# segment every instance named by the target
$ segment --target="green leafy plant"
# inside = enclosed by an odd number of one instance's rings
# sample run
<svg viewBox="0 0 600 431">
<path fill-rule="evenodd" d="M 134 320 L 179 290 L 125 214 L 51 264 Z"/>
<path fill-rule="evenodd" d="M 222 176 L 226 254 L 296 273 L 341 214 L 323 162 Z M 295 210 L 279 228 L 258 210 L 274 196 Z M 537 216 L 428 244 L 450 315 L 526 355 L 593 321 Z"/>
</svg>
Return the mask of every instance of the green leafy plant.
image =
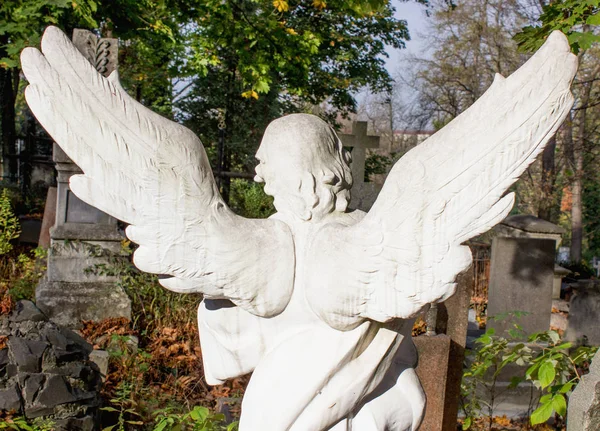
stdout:
<svg viewBox="0 0 600 431">
<path fill-rule="evenodd" d="M 378 174 L 383 174 L 387 173 L 388 169 L 394 164 L 396 158 L 394 154 L 388 156 L 375 153 L 371 153 L 366 157 L 365 164 L 365 175 L 364 181 L 367 182 L 371 181 L 371 176 Z"/>
<path fill-rule="evenodd" d="M 480 415 L 482 410 L 487 412 L 488 430 L 492 429 L 494 412 L 500 392 L 497 386 L 497 380 L 502 370 L 512 364 L 524 367 L 528 367 L 522 376 L 513 376 L 508 389 L 514 388 L 523 381 L 531 381 L 533 385 L 541 391 L 541 396 L 538 401 L 532 392 L 530 421 L 532 425 L 545 423 L 554 413 L 563 418 L 566 416 L 568 396 L 580 379 L 581 370 L 585 368 L 598 348 L 582 346 L 569 352 L 573 344 L 562 342 L 558 333 L 553 330 L 531 334 L 527 336 L 520 325 L 513 323 L 506 337 L 496 335 L 494 329 L 490 328 L 475 341 L 476 347 L 469 355 L 470 362 L 464 373 L 461 388 L 461 406 L 465 414 L 462 430 L 470 429 L 476 417 Z M 494 318 L 498 320 L 517 318 L 527 313 L 513 312 Z M 480 396 L 482 392 L 486 394 L 487 401 L 482 400 Z"/>
<path fill-rule="evenodd" d="M 14 265 L 16 277 L 9 284 L 8 292 L 14 301 L 24 299 L 33 300 L 35 297 L 35 290 L 38 283 L 45 273 L 46 268 L 47 250 L 41 247 L 37 247 L 28 253 L 23 253 L 19 254 Z"/>
<path fill-rule="evenodd" d="M 265 193 L 262 186 L 256 183 L 239 179 L 233 179 L 231 183 L 230 206 L 239 215 L 249 218 L 267 218 L 275 212 L 273 204 L 273 198 Z"/>
<path fill-rule="evenodd" d="M 567 406 L 567 398 L 581 378 L 580 370 L 588 365 L 598 348 L 596 347 L 581 346 L 573 350 L 569 350 L 573 347 L 571 343 L 562 343 L 558 333 L 553 330 L 534 334 L 529 337 L 528 342 L 539 346 L 540 352 L 532 357 L 530 361 L 531 365 L 524 374 L 526 379 L 532 381 L 535 386 L 542 390 L 542 395 L 539 401 L 539 406 L 531 415 L 530 420 L 532 425 L 544 423 L 555 413 L 562 418 L 566 418 Z"/>
<path fill-rule="evenodd" d="M 13 247 L 11 241 L 19 236 L 21 231 L 18 218 L 15 215 L 11 204 L 11 200 L 7 189 L 3 189 L 0 195 L 0 255 L 3 255 L 11 251 Z"/>
<path fill-rule="evenodd" d="M 54 422 L 47 419 L 37 418 L 32 421 L 28 421 L 28 420 L 22 417 L 11 419 L 6 419 L 0 420 L 0 429 L 3 429 L 19 431 L 50 431 L 54 430 Z"/>
<path fill-rule="evenodd" d="M 211 412 L 207 407 L 197 406 L 187 413 L 183 414 L 173 413 L 172 409 L 165 409 L 161 410 L 156 413 L 154 431 L 181 431 L 185 430 L 202 431 L 236 431 L 238 428 L 238 423 L 234 422 L 229 425 L 225 424 L 225 415 Z"/>
<path fill-rule="evenodd" d="M 474 418 L 478 416 L 482 410 L 487 411 L 488 427 L 492 429 L 494 411 L 499 393 L 497 387 L 497 380 L 502 370 L 510 364 L 525 365 L 532 350 L 523 343 L 510 343 L 523 329 L 516 323 L 509 331 L 510 339 L 495 335 L 495 331 L 492 327 L 475 341 L 477 347 L 470 353 L 470 364 L 464 372 L 461 387 L 461 406 L 465 414 L 465 419 L 463 423 L 463 430 L 467 430 L 472 426 Z M 485 401 L 479 396 L 481 392 L 485 393 L 489 401 Z M 513 312 L 510 316 L 519 317 L 524 314 L 520 312 Z M 513 381 L 510 386 L 516 386 L 520 381 Z M 500 316 L 496 319 L 503 319 L 507 316 Z"/>
<path fill-rule="evenodd" d="M 143 425 L 143 421 L 137 420 L 141 415 L 135 410 L 135 403 L 131 397 L 132 390 L 131 383 L 127 381 L 123 381 L 117 389 L 115 398 L 110 399 L 111 406 L 101 408 L 101 410 L 118 414 L 118 423 L 104 428 L 103 431 L 126 431 L 126 425 Z M 131 419 L 135 417 L 137 419 Z"/>
</svg>

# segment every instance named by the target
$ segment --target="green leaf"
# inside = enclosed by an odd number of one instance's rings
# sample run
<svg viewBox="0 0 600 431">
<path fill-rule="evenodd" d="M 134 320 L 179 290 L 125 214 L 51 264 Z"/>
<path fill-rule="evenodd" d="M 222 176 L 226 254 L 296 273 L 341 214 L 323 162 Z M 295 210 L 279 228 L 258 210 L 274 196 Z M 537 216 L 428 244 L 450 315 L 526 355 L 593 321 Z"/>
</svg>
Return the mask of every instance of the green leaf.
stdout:
<svg viewBox="0 0 600 431">
<path fill-rule="evenodd" d="M 551 384 L 555 380 L 556 372 L 554 366 L 550 361 L 542 363 L 538 372 L 538 378 L 542 388 L 545 388 Z"/>
<path fill-rule="evenodd" d="M 565 394 L 569 392 L 572 388 L 574 384 L 573 382 L 566 382 L 561 388 L 559 392 L 563 394 Z"/>
<path fill-rule="evenodd" d="M 544 423 L 549 419 L 554 411 L 551 400 L 550 402 L 544 403 L 533 412 L 530 419 L 532 425 Z"/>
<path fill-rule="evenodd" d="M 556 331 L 550 330 L 549 332 L 548 330 L 548 335 L 552 341 L 553 344 L 555 344 L 560 341 L 560 336 Z"/>
<path fill-rule="evenodd" d="M 463 431 L 465 431 L 467 430 L 471 427 L 472 423 L 472 419 L 471 417 L 467 417 L 463 423 L 462 428 Z"/>
<path fill-rule="evenodd" d="M 600 25 L 600 13 L 596 13 L 596 14 L 589 16 L 586 21 L 586 24 L 597 26 Z"/>
<path fill-rule="evenodd" d="M 210 412 L 207 408 L 199 406 L 196 406 L 190 413 L 190 417 L 195 421 L 200 421 L 204 420 L 208 417 Z"/>
<path fill-rule="evenodd" d="M 553 398 L 552 399 L 552 406 L 555 411 L 562 417 L 566 416 L 567 408 L 566 401 L 563 394 L 555 394 Z"/>
<path fill-rule="evenodd" d="M 99 409 L 103 411 L 115 412 L 119 412 L 119 410 L 115 408 L 111 407 L 104 407 Z"/>
<path fill-rule="evenodd" d="M 511 379 L 510 383 L 508 387 L 510 389 L 517 387 L 523 380 L 521 377 L 517 376 L 512 376 Z"/>
</svg>

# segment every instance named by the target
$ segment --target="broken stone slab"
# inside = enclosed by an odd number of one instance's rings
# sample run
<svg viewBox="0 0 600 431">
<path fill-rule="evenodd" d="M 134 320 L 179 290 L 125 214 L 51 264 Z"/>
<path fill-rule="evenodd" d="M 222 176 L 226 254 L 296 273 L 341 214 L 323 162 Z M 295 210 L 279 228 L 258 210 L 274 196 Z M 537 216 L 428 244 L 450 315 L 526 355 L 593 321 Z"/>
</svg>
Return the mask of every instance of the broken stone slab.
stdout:
<svg viewBox="0 0 600 431">
<path fill-rule="evenodd" d="M 18 322 L 31 321 L 35 322 L 42 321 L 47 321 L 48 317 L 32 302 L 27 300 L 22 300 L 17 302 L 14 310 L 9 318 L 9 321 L 14 322 Z"/>
<path fill-rule="evenodd" d="M 0 350 L 0 410 L 12 410 L 28 419 L 44 417 L 55 422 L 60 421 L 64 422 L 64 426 L 56 426 L 55 430 L 95 430 L 92 419 L 96 414 L 99 406 L 100 374 L 96 365 L 89 361 L 89 354 L 92 350 L 92 346 L 74 332 L 58 326 L 47 318 L 29 301 L 19 302 L 12 315 L 0 317 L 0 326 L 6 329 L 8 335 L 7 348 Z M 26 316 L 34 320 L 25 320 Z"/>
<path fill-rule="evenodd" d="M 0 390 L 0 410 L 7 411 L 14 411 L 19 412 L 21 408 L 21 400 L 20 395 L 17 384 L 15 383 L 10 386 Z"/>
<path fill-rule="evenodd" d="M 27 340 L 27 339 L 11 336 L 8 341 L 9 350 L 12 355 L 14 362 L 17 366 L 19 372 L 36 373 L 41 371 L 41 363 L 44 352 L 49 346 L 49 344 L 43 341 Z"/>
<path fill-rule="evenodd" d="M 113 282 L 77 282 L 51 281 L 44 279 L 38 285 L 36 292 L 36 301 L 40 308 L 56 323 L 67 328 L 80 328 L 82 320 L 102 321 L 107 318 L 117 318 L 122 317 L 131 320 L 131 301 L 123 289 Z"/>
</svg>

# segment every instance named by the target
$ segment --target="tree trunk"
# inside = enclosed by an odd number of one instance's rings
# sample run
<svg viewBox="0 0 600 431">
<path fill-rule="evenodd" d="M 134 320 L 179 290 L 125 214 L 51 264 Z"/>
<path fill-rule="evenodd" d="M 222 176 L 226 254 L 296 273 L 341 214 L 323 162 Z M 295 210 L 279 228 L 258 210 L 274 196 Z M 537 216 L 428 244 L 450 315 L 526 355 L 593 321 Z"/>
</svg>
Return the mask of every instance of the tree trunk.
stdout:
<svg viewBox="0 0 600 431">
<path fill-rule="evenodd" d="M 590 102 L 592 87 L 593 83 L 591 79 L 597 76 L 600 71 L 600 66 L 596 66 L 584 76 L 581 76 L 583 80 L 579 103 L 577 110 L 577 132 L 576 136 L 571 136 L 572 142 L 569 157 L 573 170 L 573 180 L 571 184 L 572 194 L 571 221 L 571 243 L 570 255 L 572 262 L 580 262 L 582 258 L 583 228 L 583 200 L 584 156 L 586 132 L 586 127 L 587 107 Z M 579 53 L 580 66 L 584 52 Z"/>
<path fill-rule="evenodd" d="M 542 154 L 541 196 L 541 200 L 538 210 L 538 217 L 551 222 L 555 221 L 553 218 L 554 210 L 557 204 L 554 194 L 555 194 L 555 162 L 556 136 L 553 136 L 548 143 Z"/>
</svg>

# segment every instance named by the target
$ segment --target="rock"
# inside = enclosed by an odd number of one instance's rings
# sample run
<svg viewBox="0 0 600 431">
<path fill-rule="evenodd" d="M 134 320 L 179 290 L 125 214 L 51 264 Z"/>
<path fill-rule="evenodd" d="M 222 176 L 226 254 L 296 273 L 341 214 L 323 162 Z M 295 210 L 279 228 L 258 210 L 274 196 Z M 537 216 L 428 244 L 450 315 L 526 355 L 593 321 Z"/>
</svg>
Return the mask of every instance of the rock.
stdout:
<svg viewBox="0 0 600 431">
<path fill-rule="evenodd" d="M 88 415 L 84 417 L 78 418 L 72 418 L 60 420 L 55 421 L 55 431 L 92 431 L 95 429 L 94 422 L 94 418 Z"/>
<path fill-rule="evenodd" d="M 4 389 L 0 389 L 0 410 L 9 411 L 14 411 L 19 412 L 21 409 L 21 397 L 16 384 L 11 386 Z"/>
<path fill-rule="evenodd" d="M 53 326 L 47 326 L 42 329 L 41 334 L 54 348 L 66 349 L 69 344 L 69 340 L 65 337 L 57 327 Z"/>
<path fill-rule="evenodd" d="M 8 349 L 6 348 L 0 350 L 0 367 L 5 367 L 9 362 Z"/>
<path fill-rule="evenodd" d="M 55 430 L 94 430 L 93 418 L 96 416 L 99 405 L 98 393 L 101 385 L 101 377 L 96 365 L 88 361 L 88 356 L 93 347 L 74 332 L 60 327 L 45 317 L 31 302 L 22 301 L 15 312 L 7 318 L 0 319 L 0 325 L 8 336 L 7 348 L 0 350 L 0 410 L 12 410 L 28 419 L 44 417 L 55 422 L 60 421 L 64 426 L 55 426 Z"/>
<path fill-rule="evenodd" d="M 19 375 L 19 382 L 23 398 L 26 405 L 33 403 L 38 393 L 44 382 L 45 378 L 44 374 L 39 373 L 37 374 L 23 374 Z"/>
<path fill-rule="evenodd" d="M 78 398 L 73 393 L 69 384 L 64 376 L 55 375 L 49 377 L 44 387 L 40 392 L 36 402 L 46 407 L 53 407 L 60 404 L 68 403 L 78 401 Z"/>
<path fill-rule="evenodd" d="M 104 350 L 94 350 L 89 356 L 89 360 L 96 364 L 102 376 L 102 379 L 105 380 L 108 371 L 109 353 Z"/>
<path fill-rule="evenodd" d="M 47 316 L 40 310 L 36 306 L 32 301 L 25 300 L 18 301 L 14 310 L 9 318 L 10 322 L 19 322 L 30 321 L 35 322 L 48 320 Z"/>
<path fill-rule="evenodd" d="M 36 373 L 41 371 L 41 362 L 43 353 L 49 345 L 46 342 L 40 341 L 29 340 L 22 338 L 11 336 L 8 341 L 9 348 L 16 364 L 20 372 Z"/>
</svg>

